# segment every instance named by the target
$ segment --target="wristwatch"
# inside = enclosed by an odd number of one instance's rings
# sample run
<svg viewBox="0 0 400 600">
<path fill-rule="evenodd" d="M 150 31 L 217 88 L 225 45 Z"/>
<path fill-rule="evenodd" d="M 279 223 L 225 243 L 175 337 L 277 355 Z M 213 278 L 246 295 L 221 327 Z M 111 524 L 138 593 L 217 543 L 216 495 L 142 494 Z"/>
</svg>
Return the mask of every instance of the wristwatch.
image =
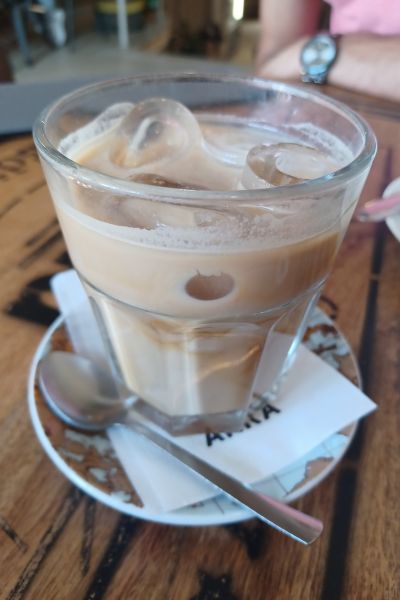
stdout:
<svg viewBox="0 0 400 600">
<path fill-rule="evenodd" d="M 338 36 L 334 36 L 326 32 L 320 32 L 311 38 L 303 47 L 300 54 L 301 74 L 302 81 L 306 83 L 324 84 L 326 83 L 329 71 L 336 59 L 338 52 Z"/>
</svg>

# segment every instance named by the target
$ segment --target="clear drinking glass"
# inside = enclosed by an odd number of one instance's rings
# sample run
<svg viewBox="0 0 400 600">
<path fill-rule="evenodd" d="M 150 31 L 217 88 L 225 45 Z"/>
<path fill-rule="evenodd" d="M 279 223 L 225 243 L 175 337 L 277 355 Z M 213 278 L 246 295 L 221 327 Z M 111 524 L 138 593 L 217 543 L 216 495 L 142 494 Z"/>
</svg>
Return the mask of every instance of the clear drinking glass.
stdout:
<svg viewBox="0 0 400 600">
<path fill-rule="evenodd" d="M 260 79 L 185 75 L 135 77 L 90 86 L 63 97 L 44 112 L 35 124 L 34 137 L 71 259 L 89 295 L 116 375 L 141 398 L 139 406 L 154 420 L 174 434 L 204 431 L 232 431 L 241 428 L 251 403 L 278 389 L 282 376 L 291 364 L 311 310 L 328 275 L 358 199 L 376 151 L 376 141 L 368 125 L 346 106 L 310 91 Z M 115 103 L 140 101 L 158 97 L 169 98 L 183 103 L 214 131 L 212 156 L 218 170 L 218 151 L 226 161 L 245 157 L 241 133 L 245 126 L 282 140 L 327 150 L 340 166 L 335 172 L 310 180 L 263 189 L 241 189 L 220 191 L 164 187 L 148 185 L 95 171 L 70 159 L 64 139 Z"/>
</svg>

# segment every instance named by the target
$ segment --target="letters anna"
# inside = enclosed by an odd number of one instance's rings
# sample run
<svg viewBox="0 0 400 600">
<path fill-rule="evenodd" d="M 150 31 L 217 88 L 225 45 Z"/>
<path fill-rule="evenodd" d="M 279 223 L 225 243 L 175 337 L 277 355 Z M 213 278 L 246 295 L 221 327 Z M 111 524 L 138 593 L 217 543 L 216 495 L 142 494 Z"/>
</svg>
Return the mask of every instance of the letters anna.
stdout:
<svg viewBox="0 0 400 600">
<path fill-rule="evenodd" d="M 260 424 L 264 421 L 269 419 L 271 415 L 275 413 L 277 414 L 282 411 L 268 402 L 263 407 L 254 411 L 249 412 L 243 428 L 239 432 L 233 433 L 206 433 L 206 438 L 207 446 L 211 447 L 214 442 L 219 441 L 223 441 L 231 437 L 237 433 L 240 433 L 254 426 L 255 425 Z"/>
</svg>

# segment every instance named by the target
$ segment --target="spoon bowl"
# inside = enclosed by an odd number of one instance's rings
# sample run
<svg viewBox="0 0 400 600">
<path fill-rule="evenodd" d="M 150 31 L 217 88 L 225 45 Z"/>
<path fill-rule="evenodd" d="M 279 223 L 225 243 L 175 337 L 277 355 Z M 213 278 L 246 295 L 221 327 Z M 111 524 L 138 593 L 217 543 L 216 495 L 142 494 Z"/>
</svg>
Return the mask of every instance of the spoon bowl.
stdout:
<svg viewBox="0 0 400 600">
<path fill-rule="evenodd" d="M 121 399 L 121 393 L 112 377 L 106 372 L 95 365 L 92 361 L 68 352 L 52 352 L 43 359 L 39 368 L 39 384 L 47 404 L 54 413 L 65 423 L 83 430 L 92 431 L 102 431 L 112 424 L 124 422 L 130 408 L 134 402 L 134 398 L 129 399 L 129 395 L 126 390 L 126 399 Z"/>
</svg>

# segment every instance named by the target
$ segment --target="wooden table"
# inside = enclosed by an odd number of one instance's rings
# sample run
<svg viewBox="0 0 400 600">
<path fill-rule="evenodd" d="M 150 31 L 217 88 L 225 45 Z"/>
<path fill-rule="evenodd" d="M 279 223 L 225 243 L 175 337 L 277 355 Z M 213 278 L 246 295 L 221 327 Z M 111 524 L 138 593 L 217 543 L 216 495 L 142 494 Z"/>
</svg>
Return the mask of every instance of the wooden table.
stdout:
<svg viewBox="0 0 400 600">
<path fill-rule="evenodd" d="M 29 365 L 38 342 L 57 313 L 49 289 L 49 278 L 68 264 L 65 249 L 30 135 L 0 141 L 0 226 L 1 352 L 0 375 L 0 597 L 9 600 L 119 599 L 162 600 L 273 600 L 400 599 L 399 559 L 400 555 L 400 421 L 399 408 L 400 378 L 400 245 L 383 225 L 352 223 L 324 293 L 324 308 L 334 317 L 358 356 L 366 392 L 379 404 L 379 411 L 364 421 L 345 459 L 325 481 L 296 504 L 301 509 L 322 519 L 326 528 L 322 538 L 310 548 L 302 547 L 254 520 L 230 526 L 199 528 L 180 528 L 143 522 L 117 513 L 85 496 L 57 471 L 38 444 L 29 420 L 25 397 Z M 362 198 L 378 196 L 391 179 L 400 175 L 400 110 L 398 106 L 330 89 L 362 111 L 375 130 L 381 146 Z"/>
</svg>

